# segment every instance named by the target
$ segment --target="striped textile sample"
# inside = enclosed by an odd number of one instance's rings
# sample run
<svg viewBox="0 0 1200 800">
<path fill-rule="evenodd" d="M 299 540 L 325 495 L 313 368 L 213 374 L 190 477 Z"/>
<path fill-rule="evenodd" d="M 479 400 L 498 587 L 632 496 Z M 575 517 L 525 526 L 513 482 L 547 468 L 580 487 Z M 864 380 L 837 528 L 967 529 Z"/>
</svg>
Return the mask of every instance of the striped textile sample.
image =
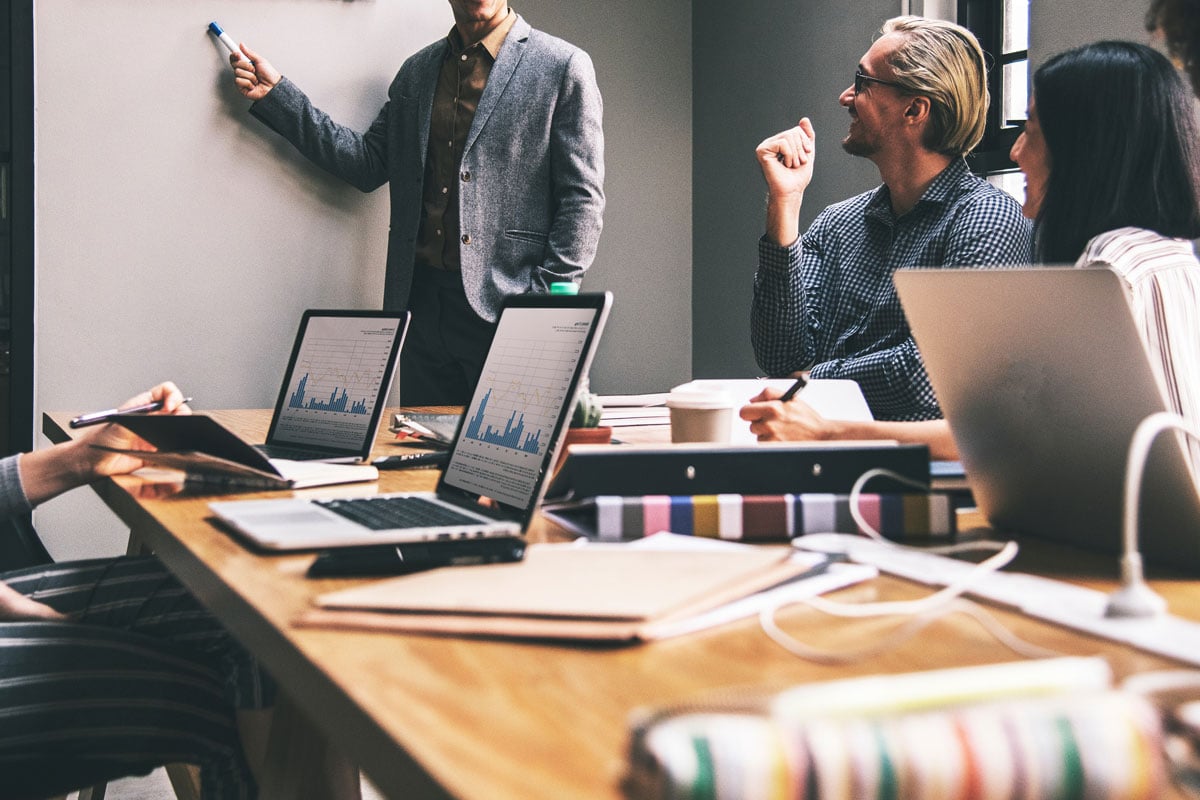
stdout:
<svg viewBox="0 0 1200 800">
<path fill-rule="evenodd" d="M 787 718 L 748 714 L 694 712 L 661 719 L 634 733 L 626 795 L 633 800 L 824 800 L 878 798 L 1117 798 L 1152 798 L 1162 796 L 1168 782 L 1159 716 L 1144 698 L 1132 694 L 1104 691 L 961 706 L 921 713 Z"/>
<path fill-rule="evenodd" d="M 803 494 L 765 495 L 726 494 L 682 496 L 651 495 L 634 497 L 600 496 L 595 497 L 597 537 L 603 541 L 632 540 L 661 531 L 669 531 L 680 534 L 749 542 L 784 542 L 803 534 L 832 532 L 862 533 L 851 514 L 848 494 Z M 886 538 L 908 541 L 952 538 L 955 532 L 955 515 L 951 496 L 944 494 L 864 494 L 858 496 L 858 508 L 865 521 Z"/>
</svg>

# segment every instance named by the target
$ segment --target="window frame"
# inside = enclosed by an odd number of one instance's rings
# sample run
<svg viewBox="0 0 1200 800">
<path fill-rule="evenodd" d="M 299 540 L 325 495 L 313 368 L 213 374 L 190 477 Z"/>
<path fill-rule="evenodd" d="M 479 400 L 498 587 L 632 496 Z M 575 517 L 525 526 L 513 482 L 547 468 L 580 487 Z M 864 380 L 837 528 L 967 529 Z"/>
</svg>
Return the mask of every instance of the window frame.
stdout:
<svg viewBox="0 0 1200 800">
<path fill-rule="evenodd" d="M 985 134 L 979 145 L 968 157 L 968 163 L 973 172 L 982 176 L 1015 171 L 1018 167 L 1008 156 L 1023 127 L 1023 120 L 1007 120 L 1003 118 L 1005 79 L 1005 66 L 1029 60 L 1029 49 L 1003 52 L 1005 24 L 1005 0 L 958 0 L 957 8 L 958 23 L 971 30 L 979 41 L 989 61 L 988 88 L 990 97 Z"/>
</svg>

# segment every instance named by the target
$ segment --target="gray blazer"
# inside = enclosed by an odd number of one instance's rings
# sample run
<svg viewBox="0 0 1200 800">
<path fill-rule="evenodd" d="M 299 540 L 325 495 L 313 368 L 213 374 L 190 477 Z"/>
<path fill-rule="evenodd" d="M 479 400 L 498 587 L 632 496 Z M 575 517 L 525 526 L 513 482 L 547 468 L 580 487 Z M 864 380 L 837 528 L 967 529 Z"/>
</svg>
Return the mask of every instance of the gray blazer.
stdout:
<svg viewBox="0 0 1200 800">
<path fill-rule="evenodd" d="M 494 320 L 503 296 L 546 290 L 553 281 L 578 279 L 593 261 L 600 233 L 604 205 L 602 103 L 590 58 L 582 49 L 536 30 L 518 16 L 494 64 L 465 144 L 459 178 L 462 281 L 470 304 L 483 319 Z M 384 306 L 389 309 L 408 308 L 433 96 L 447 42 L 444 38 L 415 54 L 403 64 L 388 90 L 388 100 L 365 134 L 334 123 L 285 77 L 250 112 L 284 137 L 313 162 L 367 193 L 388 181 L 391 203 Z"/>
</svg>

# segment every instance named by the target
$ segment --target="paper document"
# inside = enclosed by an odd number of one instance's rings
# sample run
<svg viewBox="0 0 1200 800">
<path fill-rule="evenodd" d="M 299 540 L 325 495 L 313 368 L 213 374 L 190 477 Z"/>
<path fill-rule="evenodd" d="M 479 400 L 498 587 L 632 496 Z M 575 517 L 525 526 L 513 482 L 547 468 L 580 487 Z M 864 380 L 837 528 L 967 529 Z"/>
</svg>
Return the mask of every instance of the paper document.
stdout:
<svg viewBox="0 0 1200 800">
<path fill-rule="evenodd" d="M 531 545 L 522 564 L 446 568 L 320 596 L 317 607 L 301 616 L 298 624 L 325 627 L 345 627 L 492 637 L 619 642 L 630 643 L 684 634 L 748 616 L 783 597 L 812 595 L 874 576 L 873 569 L 831 570 L 831 561 L 786 547 L 707 542 L 666 534 L 634 544 Z M 662 536 L 682 540 L 665 545 Z"/>
</svg>

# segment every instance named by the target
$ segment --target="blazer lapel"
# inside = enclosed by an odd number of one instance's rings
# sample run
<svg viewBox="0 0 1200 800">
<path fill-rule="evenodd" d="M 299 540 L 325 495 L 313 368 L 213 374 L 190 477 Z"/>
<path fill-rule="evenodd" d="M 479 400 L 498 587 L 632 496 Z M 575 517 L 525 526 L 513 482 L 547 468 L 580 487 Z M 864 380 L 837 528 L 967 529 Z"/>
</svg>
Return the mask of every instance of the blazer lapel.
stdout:
<svg viewBox="0 0 1200 800">
<path fill-rule="evenodd" d="M 422 169 L 426 161 L 432 112 L 433 99 L 441 67 L 444 60 L 448 44 L 444 39 L 442 46 L 434 51 L 423 69 L 425 77 L 421 84 L 420 94 L 417 99 L 417 131 L 419 138 L 419 150 Z"/>
<path fill-rule="evenodd" d="M 493 66 L 476 111 L 464 148 L 464 155 L 470 150 L 510 82 L 526 50 L 531 29 L 530 25 L 519 16 L 505 40 L 497 60 Z M 426 119 L 425 130 L 429 126 Z"/>
</svg>

